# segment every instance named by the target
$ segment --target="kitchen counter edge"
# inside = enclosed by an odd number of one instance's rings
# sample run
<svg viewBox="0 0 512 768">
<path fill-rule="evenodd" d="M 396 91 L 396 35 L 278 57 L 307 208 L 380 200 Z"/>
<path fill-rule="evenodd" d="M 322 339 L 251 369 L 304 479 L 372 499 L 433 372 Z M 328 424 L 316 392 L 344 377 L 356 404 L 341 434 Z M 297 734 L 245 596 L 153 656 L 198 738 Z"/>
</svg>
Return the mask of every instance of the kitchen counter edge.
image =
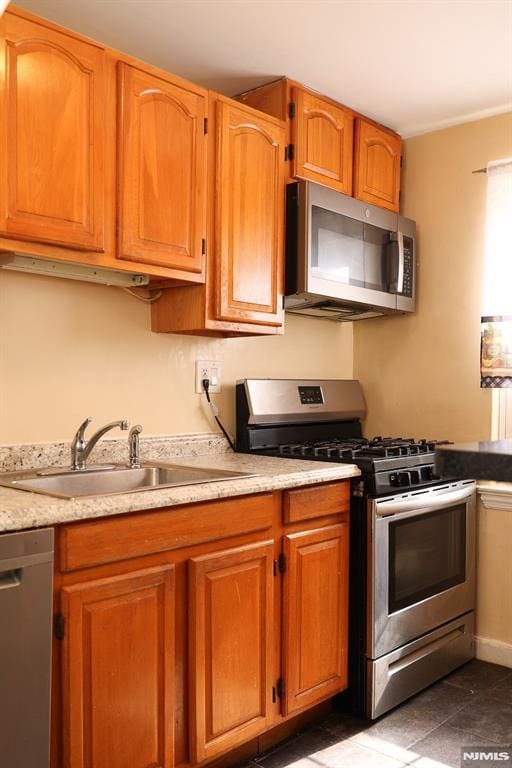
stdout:
<svg viewBox="0 0 512 768">
<path fill-rule="evenodd" d="M 437 473 L 442 477 L 448 477 L 469 478 L 479 480 L 506 482 L 512 482 L 512 440 L 494 440 L 446 445 L 437 447 L 435 464 Z"/>
<path fill-rule="evenodd" d="M 150 490 L 121 494 L 68 499 L 62 499 L 15 489 L 0 487 L 0 533 L 5 533 L 130 513 L 247 495 L 336 481 L 358 476 L 360 472 L 356 465 L 286 459 L 242 454 L 227 453 L 220 455 L 162 459 L 162 463 L 254 473 L 252 477 L 238 478 L 217 482 Z"/>
</svg>

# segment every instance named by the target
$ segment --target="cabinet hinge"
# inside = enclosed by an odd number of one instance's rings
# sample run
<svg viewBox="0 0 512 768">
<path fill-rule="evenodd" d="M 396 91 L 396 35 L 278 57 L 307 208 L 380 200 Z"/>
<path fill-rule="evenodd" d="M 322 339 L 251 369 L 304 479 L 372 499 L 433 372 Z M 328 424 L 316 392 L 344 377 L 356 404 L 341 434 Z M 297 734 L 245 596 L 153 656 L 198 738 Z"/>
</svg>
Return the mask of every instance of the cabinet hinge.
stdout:
<svg viewBox="0 0 512 768">
<path fill-rule="evenodd" d="M 272 703 L 276 703 L 277 699 L 277 695 L 276 688 L 274 685 L 272 688 Z"/>
<path fill-rule="evenodd" d="M 279 571 L 281 574 L 285 573 L 286 569 L 286 557 L 282 552 L 279 556 L 278 561 L 278 567 Z"/>
<path fill-rule="evenodd" d="M 206 239 L 204 238 L 202 238 L 202 248 L 201 252 L 203 256 L 206 254 Z"/>
<path fill-rule="evenodd" d="M 279 699 L 283 699 L 285 694 L 285 689 L 284 680 L 280 677 L 277 682 L 277 695 Z"/>
<path fill-rule="evenodd" d="M 401 154 L 400 159 L 400 168 L 404 167 L 403 166 L 403 157 Z"/>
<path fill-rule="evenodd" d="M 65 617 L 60 613 L 55 615 L 54 620 L 54 634 L 57 640 L 63 640 L 65 635 Z"/>
<path fill-rule="evenodd" d="M 401 201 L 402 193 L 400 189 L 398 197 L 399 204 Z"/>
<path fill-rule="evenodd" d="M 295 101 L 294 103 L 293 101 L 289 103 L 288 108 L 288 115 L 290 119 L 294 118 L 296 114 L 296 108 Z"/>
<path fill-rule="evenodd" d="M 290 144 L 285 147 L 285 161 L 290 160 L 290 161 L 294 159 L 294 144 Z"/>
<path fill-rule="evenodd" d="M 208 118 L 205 117 L 204 120 L 204 134 L 207 134 L 208 132 Z"/>
</svg>

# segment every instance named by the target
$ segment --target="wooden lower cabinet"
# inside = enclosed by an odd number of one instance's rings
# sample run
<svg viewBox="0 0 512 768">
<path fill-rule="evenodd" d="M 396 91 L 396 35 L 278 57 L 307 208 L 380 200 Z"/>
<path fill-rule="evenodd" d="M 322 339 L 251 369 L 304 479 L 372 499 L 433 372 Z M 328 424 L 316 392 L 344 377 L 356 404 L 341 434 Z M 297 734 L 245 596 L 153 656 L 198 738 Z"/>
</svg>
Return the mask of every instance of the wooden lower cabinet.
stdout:
<svg viewBox="0 0 512 768">
<path fill-rule="evenodd" d="M 173 753 L 174 729 L 173 717 L 174 685 L 174 569 L 171 564 L 118 576 L 81 583 L 62 589 L 62 612 L 67 628 L 63 652 L 64 736 L 63 765 L 69 768 L 169 768 L 174 764 Z"/>
<path fill-rule="evenodd" d="M 52 768 L 167 768 L 207 763 L 221 756 L 228 765 L 231 751 L 241 759 L 256 753 L 263 734 L 268 741 L 274 732 L 347 686 L 348 536 L 347 481 L 288 491 L 258 494 L 69 524 L 58 528 L 56 540 L 55 610 L 62 615 L 54 650 L 53 733 Z"/>
<path fill-rule="evenodd" d="M 284 715 L 314 704 L 319 700 L 346 688 L 348 676 L 347 656 L 348 644 L 348 557 L 349 551 L 348 522 L 311 531 L 295 533 L 284 537 L 284 551 L 286 559 L 283 588 L 283 647 Z"/>
<path fill-rule="evenodd" d="M 190 746 L 192 762 L 198 762 L 220 754 L 269 728 L 272 699 L 272 653 L 273 641 L 274 545 L 271 541 L 234 548 L 194 559 L 189 562 L 189 594 Z"/>
</svg>

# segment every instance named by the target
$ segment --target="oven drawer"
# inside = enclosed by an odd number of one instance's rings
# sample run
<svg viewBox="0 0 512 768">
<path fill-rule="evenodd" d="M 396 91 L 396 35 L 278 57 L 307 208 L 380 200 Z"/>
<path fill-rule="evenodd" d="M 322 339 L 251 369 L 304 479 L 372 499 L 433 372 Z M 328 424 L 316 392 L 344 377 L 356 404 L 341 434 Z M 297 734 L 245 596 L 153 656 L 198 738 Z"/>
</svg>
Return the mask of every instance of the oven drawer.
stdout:
<svg viewBox="0 0 512 768">
<path fill-rule="evenodd" d="M 474 655 L 474 614 L 472 611 L 450 622 L 394 651 L 376 660 L 367 659 L 367 693 L 366 712 L 368 717 L 374 719 L 471 659 Z"/>
</svg>

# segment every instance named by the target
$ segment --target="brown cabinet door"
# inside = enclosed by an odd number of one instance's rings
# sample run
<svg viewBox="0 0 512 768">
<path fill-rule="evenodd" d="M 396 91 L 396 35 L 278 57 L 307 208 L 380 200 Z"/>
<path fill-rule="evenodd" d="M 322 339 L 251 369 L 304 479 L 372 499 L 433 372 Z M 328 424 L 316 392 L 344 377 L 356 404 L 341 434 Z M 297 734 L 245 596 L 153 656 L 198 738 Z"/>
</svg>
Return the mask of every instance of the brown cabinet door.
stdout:
<svg viewBox="0 0 512 768">
<path fill-rule="evenodd" d="M 355 181 L 354 197 L 398 213 L 399 209 L 401 137 L 364 120 L 358 118 L 356 122 L 355 139 Z"/>
<path fill-rule="evenodd" d="M 101 48 L 5 12 L 0 22 L 0 89 L 3 93 L 0 114 L 0 232 L 12 238 L 45 242 L 94 251 L 103 251 L 104 183 L 104 52 Z"/>
<path fill-rule="evenodd" d="M 348 522 L 312 531 L 284 536 L 284 551 L 286 558 L 286 568 L 283 584 L 283 644 L 284 714 L 307 707 L 347 687 L 347 662 L 348 636 L 348 557 L 349 553 Z"/>
<path fill-rule="evenodd" d="M 264 731 L 271 724 L 272 684 L 271 665 L 273 642 L 273 542 L 264 542 L 235 548 L 193 559 L 189 563 L 190 721 L 190 749 L 192 762 L 199 762 L 225 751 Z"/>
<path fill-rule="evenodd" d="M 281 326 L 283 319 L 282 305 L 284 242 L 283 222 L 284 204 L 284 151 L 285 133 L 284 124 L 274 118 L 264 116 L 233 102 L 219 98 L 216 105 L 215 210 L 215 306 L 217 320 Z"/>
<path fill-rule="evenodd" d="M 118 137 L 119 159 L 119 195 L 118 200 L 119 258 L 199 273 L 203 270 L 203 240 L 206 228 L 206 151 L 205 120 L 207 112 L 207 96 L 198 91 L 189 90 L 124 63 L 119 63 L 119 108 Z"/>
<path fill-rule="evenodd" d="M 292 133 L 294 148 L 293 173 L 294 177 L 313 181 L 330 187 L 348 195 L 352 195 L 353 139 L 353 127 L 354 119 L 351 111 L 341 106 L 336 106 L 328 100 L 300 88 L 294 88 L 292 92 L 296 110 L 295 117 L 292 121 Z"/>
<path fill-rule="evenodd" d="M 119 576 L 110 577 L 66 587 L 62 591 L 63 614 L 66 620 L 66 633 L 63 657 L 63 691 L 64 765 L 75 768 L 169 768 L 173 765 L 174 631 L 174 566 L 165 565 Z"/>
</svg>

